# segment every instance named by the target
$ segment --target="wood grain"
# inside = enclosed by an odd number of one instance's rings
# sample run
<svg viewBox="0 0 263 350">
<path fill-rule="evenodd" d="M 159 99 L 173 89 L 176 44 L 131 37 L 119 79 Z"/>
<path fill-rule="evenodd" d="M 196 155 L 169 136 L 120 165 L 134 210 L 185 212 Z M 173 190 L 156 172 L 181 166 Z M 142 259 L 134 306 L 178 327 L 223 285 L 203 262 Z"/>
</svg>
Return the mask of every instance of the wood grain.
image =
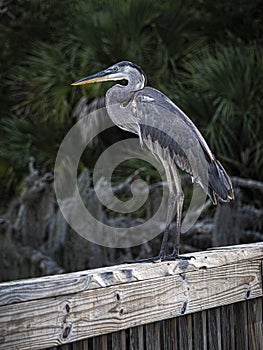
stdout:
<svg viewBox="0 0 263 350">
<path fill-rule="evenodd" d="M 144 281 L 157 278 L 161 276 L 176 275 L 182 271 L 194 271 L 201 268 L 208 269 L 227 265 L 240 262 L 246 260 L 251 260 L 262 259 L 263 255 L 263 242 L 258 243 L 215 248 L 203 252 L 191 253 L 195 258 L 189 261 L 183 260 L 171 262 L 126 264 L 102 268 L 87 270 L 73 273 L 57 275 L 0 283 L 0 306 L 10 304 L 41 299 L 59 295 L 61 296 L 84 291 L 91 289 L 103 288 L 109 286 L 122 284 L 135 281 Z"/>
<path fill-rule="evenodd" d="M 263 332 L 262 315 L 263 311 L 262 298 L 261 299 L 257 299 L 256 302 L 254 299 L 247 302 L 248 328 L 248 339 L 249 349 L 252 350 L 258 350 L 263 349 Z"/>
<path fill-rule="evenodd" d="M 176 318 L 172 318 L 163 321 L 163 333 L 162 331 L 163 337 L 163 349 L 168 350 L 176 350 L 178 349 L 177 344 L 177 338 L 178 340 L 177 331 L 177 320 Z"/>
<path fill-rule="evenodd" d="M 129 329 L 129 339 L 130 343 L 129 346 L 129 350 L 142 350 L 144 349 L 143 332 L 143 326 L 139 326 L 137 327 L 133 327 Z"/>
<path fill-rule="evenodd" d="M 122 330 L 122 331 L 112 333 L 112 350 L 126 350 L 126 336 L 125 331 Z M 100 348 L 99 348 L 97 349 L 102 349 Z"/>
<path fill-rule="evenodd" d="M 72 274 L 7 283 L 2 284 L 1 288 L 0 324 L 0 349 L 40 349 L 78 341 L 87 338 L 110 333 L 178 316 L 185 315 L 246 300 L 262 297 L 262 287 L 261 264 L 263 244 L 255 244 L 254 248 L 250 244 L 247 250 L 245 246 L 214 250 L 196 254 L 196 260 L 190 262 L 184 261 L 164 263 L 124 265 Z M 185 338 L 191 323 L 191 317 L 185 319 L 184 330 L 179 331 L 180 344 L 192 344 L 192 332 L 190 341 Z M 220 312 L 209 315 L 220 325 L 219 318 Z M 258 315 L 250 307 L 250 317 L 257 319 Z M 106 346 L 106 337 L 97 340 Z M 239 322 L 243 322 L 245 317 L 239 309 L 241 313 Z M 250 331 L 249 339 L 253 339 L 255 332 Z M 157 341 L 160 343 L 160 334 Z M 63 277 L 65 282 L 63 290 Z M 203 349 L 208 345 L 203 344 Z M 212 335 L 217 331 L 213 330 Z"/>
</svg>

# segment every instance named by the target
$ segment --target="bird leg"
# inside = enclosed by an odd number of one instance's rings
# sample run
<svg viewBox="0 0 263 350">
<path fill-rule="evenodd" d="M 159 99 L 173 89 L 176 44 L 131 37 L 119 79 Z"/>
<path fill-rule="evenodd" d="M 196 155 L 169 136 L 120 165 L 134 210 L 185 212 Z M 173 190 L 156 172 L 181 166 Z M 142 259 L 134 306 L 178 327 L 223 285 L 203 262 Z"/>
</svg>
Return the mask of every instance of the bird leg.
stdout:
<svg viewBox="0 0 263 350">
<path fill-rule="evenodd" d="M 174 211 L 176 199 L 174 193 L 169 192 L 168 203 L 167 213 L 166 220 L 166 226 L 163 235 L 163 237 L 160 250 L 159 255 L 158 255 L 161 260 L 166 256 L 166 250 L 168 241 L 169 231 L 170 224 L 172 220 L 174 215 Z"/>
<path fill-rule="evenodd" d="M 173 249 L 172 253 L 164 257 L 164 260 L 189 259 L 193 258 L 193 256 L 180 256 L 179 253 L 180 238 L 181 230 L 182 213 L 184 200 L 184 194 L 182 190 L 181 184 L 181 180 L 176 168 L 175 167 L 171 167 L 171 171 L 173 176 L 174 183 L 176 191 L 176 199 L 175 197 L 176 203 L 176 229 L 174 233 L 174 238 Z"/>
<path fill-rule="evenodd" d="M 166 256 L 165 256 L 163 260 L 173 260 L 180 259 L 189 260 L 196 257 L 192 256 L 180 256 L 179 253 L 180 238 L 181 230 L 182 210 L 183 208 L 184 196 L 182 190 L 177 194 L 176 207 L 176 212 L 177 210 L 176 217 L 176 229 L 174 233 L 174 239 L 173 250 L 171 254 Z"/>
<path fill-rule="evenodd" d="M 181 226 L 182 214 L 184 198 L 183 192 L 179 192 L 177 196 L 176 211 L 177 209 L 176 218 L 176 229 L 174 233 L 174 240 L 172 256 L 178 256 L 179 254 L 180 237 L 181 231 Z"/>
<path fill-rule="evenodd" d="M 136 260 L 129 260 L 124 262 L 126 263 L 130 263 L 149 262 L 156 262 L 161 261 L 166 259 L 165 257 L 168 240 L 169 232 L 169 227 L 174 215 L 174 211 L 176 199 L 175 194 L 169 191 L 168 204 L 168 206 L 166 218 L 166 226 L 163 235 L 160 251 L 158 255 L 153 257 Z"/>
<path fill-rule="evenodd" d="M 182 191 L 181 191 L 177 193 L 176 200 L 176 229 L 174 233 L 174 237 L 173 250 L 171 254 L 166 256 L 164 260 L 177 259 L 181 258 L 179 255 L 179 248 L 180 240 L 181 226 L 182 212 L 183 206 L 184 196 Z"/>
<path fill-rule="evenodd" d="M 182 191 L 178 191 L 176 197 L 173 192 L 169 192 L 168 202 L 168 206 L 166 220 L 166 227 L 164 231 L 163 236 L 162 242 L 159 254 L 158 256 L 142 259 L 131 261 L 125 261 L 125 263 L 153 262 L 168 261 L 179 259 L 189 260 L 196 257 L 190 256 L 179 256 L 179 249 L 181 226 L 182 210 L 183 208 L 184 196 Z M 169 231 L 170 222 L 172 221 L 174 214 L 175 202 L 176 204 L 176 209 L 177 213 L 176 218 L 176 230 L 174 233 L 174 240 L 173 249 L 172 254 L 166 255 L 166 250 L 168 241 Z"/>
</svg>

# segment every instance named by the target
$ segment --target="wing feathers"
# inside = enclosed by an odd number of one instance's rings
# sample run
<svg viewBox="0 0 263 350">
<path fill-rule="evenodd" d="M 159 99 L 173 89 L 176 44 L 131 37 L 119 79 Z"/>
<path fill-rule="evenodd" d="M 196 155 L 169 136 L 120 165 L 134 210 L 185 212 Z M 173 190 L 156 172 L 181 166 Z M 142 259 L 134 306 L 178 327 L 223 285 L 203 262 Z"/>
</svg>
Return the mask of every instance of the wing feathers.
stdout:
<svg viewBox="0 0 263 350">
<path fill-rule="evenodd" d="M 198 182 L 209 196 L 214 205 L 219 201 L 228 202 L 234 198 L 233 188 L 229 177 L 220 162 L 216 160 L 200 132 L 188 117 L 171 101 L 165 95 L 154 89 L 150 88 L 146 88 L 135 94 L 135 100 L 141 109 L 136 109 L 136 114 L 139 121 L 141 136 L 143 140 L 153 153 L 159 152 L 158 157 L 165 157 L 168 153 L 173 163 L 179 168 L 193 177 L 194 181 Z M 154 144 L 158 143 L 158 147 L 154 151 Z"/>
<path fill-rule="evenodd" d="M 209 193 L 208 193 L 213 203 L 213 204 L 217 204 L 216 196 L 217 197 L 218 197 L 220 201 L 224 202 L 228 202 L 233 199 L 234 199 L 234 194 L 232 184 L 230 179 L 220 162 L 216 160 L 210 164 L 209 169 Z"/>
</svg>

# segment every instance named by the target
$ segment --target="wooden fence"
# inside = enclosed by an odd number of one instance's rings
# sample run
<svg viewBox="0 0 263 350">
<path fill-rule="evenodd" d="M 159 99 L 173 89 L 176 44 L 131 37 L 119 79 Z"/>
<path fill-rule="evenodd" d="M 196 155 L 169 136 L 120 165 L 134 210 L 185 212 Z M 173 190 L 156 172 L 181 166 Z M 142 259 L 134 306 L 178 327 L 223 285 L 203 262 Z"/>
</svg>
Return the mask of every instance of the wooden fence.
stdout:
<svg viewBox="0 0 263 350">
<path fill-rule="evenodd" d="M 148 349 L 181 350 L 188 349 L 263 350 L 262 311 L 262 283 L 263 243 L 252 244 L 218 248 L 193 254 L 196 259 L 156 263 L 127 264 L 60 275 L 9 282 L 0 284 L 0 349 L 74 349 L 87 350 L 130 349 L 139 350 Z"/>
</svg>

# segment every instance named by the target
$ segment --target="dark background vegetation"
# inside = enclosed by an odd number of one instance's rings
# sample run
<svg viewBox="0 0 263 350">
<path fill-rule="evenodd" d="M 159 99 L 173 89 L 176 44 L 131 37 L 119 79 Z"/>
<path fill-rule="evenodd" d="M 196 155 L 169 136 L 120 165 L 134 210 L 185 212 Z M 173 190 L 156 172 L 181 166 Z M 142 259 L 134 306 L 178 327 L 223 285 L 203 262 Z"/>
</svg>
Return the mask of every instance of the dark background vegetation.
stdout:
<svg viewBox="0 0 263 350">
<path fill-rule="evenodd" d="M 52 172 L 58 148 L 64 136 L 77 120 L 72 115 L 82 96 L 86 96 L 88 102 L 99 96 L 103 96 L 108 86 L 100 84 L 82 88 L 73 88 L 70 83 L 121 60 L 130 60 L 142 67 L 148 78 L 148 84 L 162 91 L 190 116 L 203 134 L 217 157 L 224 165 L 230 175 L 262 181 L 263 165 L 262 113 L 263 109 L 263 52 L 262 47 L 263 9 L 261 0 L 223 0 L 217 3 L 211 0 L 181 1 L 120 0 L 106 1 L 66 0 L 62 1 L 42 0 L 1 0 L 0 5 L 0 91 L 0 206 L 0 216 L 10 212 L 14 215 L 14 201 L 21 197 L 28 174 L 29 157 L 34 157 L 39 176 Z M 256 190 L 243 193 L 248 204 L 260 209 L 261 199 Z M 90 169 L 93 160 L 86 157 L 81 165 Z M 132 163 L 127 170 L 127 177 L 137 166 Z M 5 256 L 7 270 L 13 268 L 9 263 L 9 258 Z M 17 241 L 21 240 L 21 235 L 16 229 Z M 6 245 L 6 230 L 2 230 L 4 239 Z M 40 249 L 42 241 L 33 248 Z M 14 273 L 13 278 L 20 277 L 19 273 Z M 84 269 L 84 264 L 75 267 Z"/>
</svg>

